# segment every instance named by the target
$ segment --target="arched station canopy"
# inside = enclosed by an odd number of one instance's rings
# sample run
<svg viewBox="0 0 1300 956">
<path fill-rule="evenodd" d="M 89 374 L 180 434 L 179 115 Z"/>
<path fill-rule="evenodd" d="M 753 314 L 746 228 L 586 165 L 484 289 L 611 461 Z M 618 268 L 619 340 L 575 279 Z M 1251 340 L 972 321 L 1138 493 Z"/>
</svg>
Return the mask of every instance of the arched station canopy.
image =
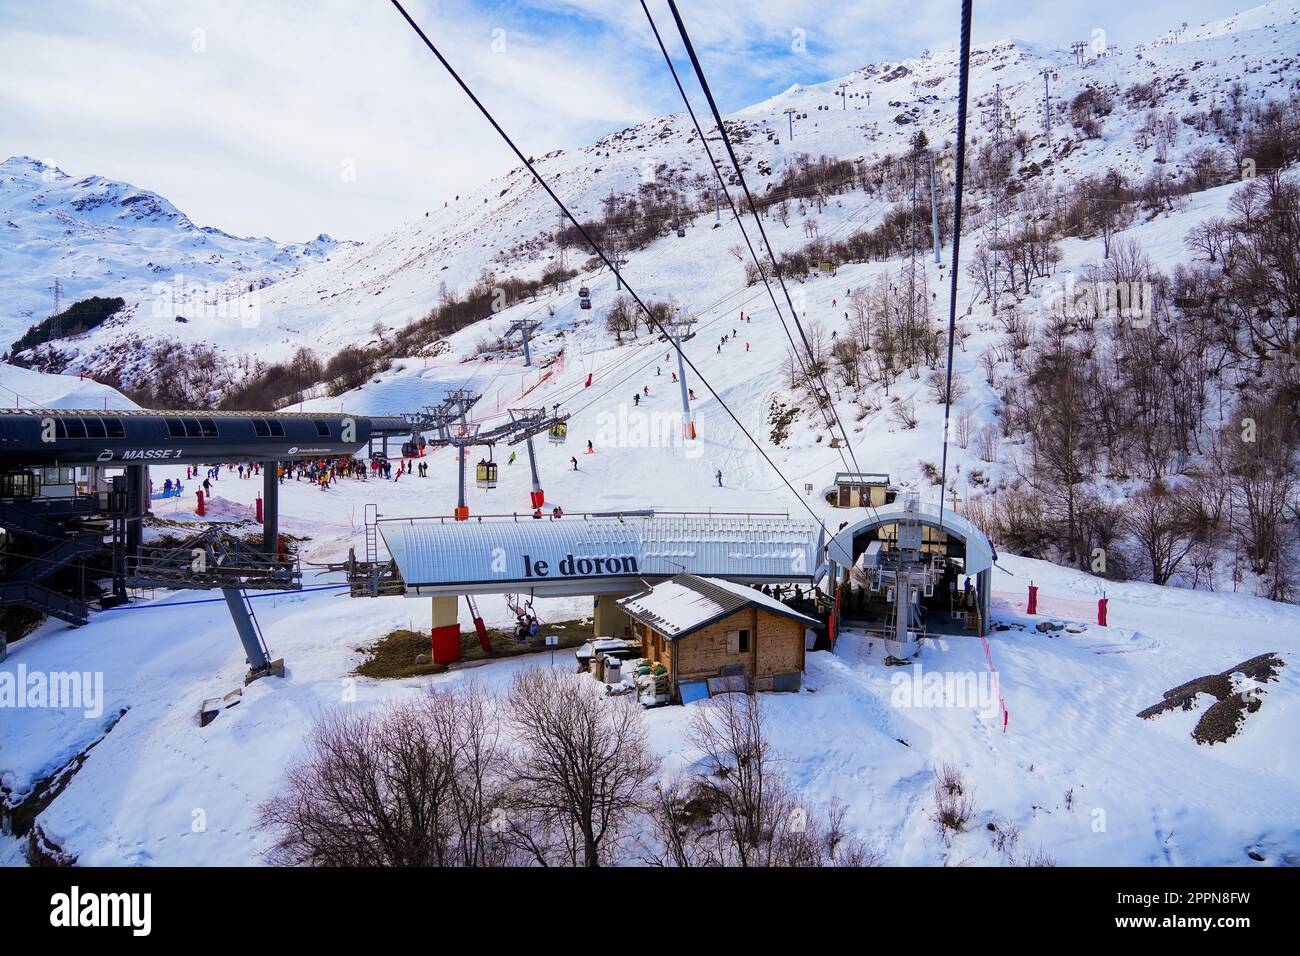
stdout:
<svg viewBox="0 0 1300 956">
<path fill-rule="evenodd" d="M 861 519 L 838 532 L 826 546 L 825 556 L 827 563 L 843 569 L 853 567 L 870 542 L 879 536 L 879 529 L 913 519 L 924 527 L 935 529 L 948 536 L 948 555 L 963 560 L 965 575 L 978 579 L 982 612 L 988 618 L 992 568 L 995 558 L 994 548 L 985 534 L 966 518 L 950 508 L 943 509 L 941 518 L 939 505 L 914 500 L 909 504 L 906 498 L 900 498 L 894 502 L 877 508 L 867 509 Z"/>
</svg>

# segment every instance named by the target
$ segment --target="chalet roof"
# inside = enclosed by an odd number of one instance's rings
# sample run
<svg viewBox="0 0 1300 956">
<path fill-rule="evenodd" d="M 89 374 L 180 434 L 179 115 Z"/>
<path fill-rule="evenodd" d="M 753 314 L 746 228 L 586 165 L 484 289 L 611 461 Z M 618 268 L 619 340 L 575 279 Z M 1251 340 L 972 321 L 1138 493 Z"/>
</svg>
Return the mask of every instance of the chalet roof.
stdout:
<svg viewBox="0 0 1300 956">
<path fill-rule="evenodd" d="M 715 578 L 709 578 L 688 574 L 680 574 L 651 588 L 615 602 L 631 617 L 675 641 L 745 608 L 752 607 L 810 625 L 818 624 L 815 619 L 793 610 L 781 602 L 752 587 Z"/>
</svg>

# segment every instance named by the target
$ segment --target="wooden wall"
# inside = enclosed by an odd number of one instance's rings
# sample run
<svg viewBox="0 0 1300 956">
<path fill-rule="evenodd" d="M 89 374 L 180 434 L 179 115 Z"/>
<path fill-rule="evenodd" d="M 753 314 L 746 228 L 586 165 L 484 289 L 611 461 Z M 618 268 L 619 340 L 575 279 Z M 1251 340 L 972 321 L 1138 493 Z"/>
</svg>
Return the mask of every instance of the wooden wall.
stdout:
<svg viewBox="0 0 1300 956">
<path fill-rule="evenodd" d="M 804 668 L 804 624 L 754 607 L 739 611 L 674 643 L 645 625 L 637 624 L 637 633 L 642 643 L 642 654 L 665 664 L 671 672 L 675 655 L 678 681 L 718 676 L 728 665 L 740 665 L 747 676 L 759 679 L 776 674 L 799 672 Z M 749 649 L 743 652 L 737 650 L 733 633 L 742 629 L 750 631 Z"/>
</svg>

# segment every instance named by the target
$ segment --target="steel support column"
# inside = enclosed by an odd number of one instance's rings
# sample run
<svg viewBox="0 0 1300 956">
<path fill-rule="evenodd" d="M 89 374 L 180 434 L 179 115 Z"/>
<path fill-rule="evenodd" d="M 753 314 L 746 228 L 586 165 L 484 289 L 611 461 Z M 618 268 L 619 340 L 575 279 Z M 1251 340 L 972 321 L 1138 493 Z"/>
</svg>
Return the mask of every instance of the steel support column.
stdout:
<svg viewBox="0 0 1300 956">
<path fill-rule="evenodd" d="M 263 478 L 263 549 L 266 553 L 273 556 L 279 553 L 278 513 L 279 507 L 278 491 L 279 487 L 277 473 L 278 461 L 265 461 L 261 463 Z"/>
<path fill-rule="evenodd" d="M 246 654 L 251 674 L 256 675 L 267 672 L 270 664 L 266 650 L 257 632 L 248 609 L 246 600 L 241 590 L 237 588 L 221 588 L 222 592 Z"/>
<path fill-rule="evenodd" d="M 545 501 L 545 496 L 540 484 L 535 455 L 533 438 L 530 434 L 526 441 L 532 481 L 532 490 L 530 502 L 533 509 L 541 508 Z"/>
</svg>

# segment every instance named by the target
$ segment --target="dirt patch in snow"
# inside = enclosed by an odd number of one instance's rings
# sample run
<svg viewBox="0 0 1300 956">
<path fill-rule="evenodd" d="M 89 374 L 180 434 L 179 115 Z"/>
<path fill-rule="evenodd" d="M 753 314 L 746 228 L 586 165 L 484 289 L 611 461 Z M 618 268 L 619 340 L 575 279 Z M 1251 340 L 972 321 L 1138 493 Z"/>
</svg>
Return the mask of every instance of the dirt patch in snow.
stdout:
<svg viewBox="0 0 1300 956">
<path fill-rule="evenodd" d="M 354 671 L 356 675 L 378 679 L 394 679 L 435 674 L 448 670 L 448 665 L 432 663 L 431 658 L 431 636 L 427 633 L 396 629 L 369 646 L 356 649 L 367 656 Z M 552 649 L 544 644 L 544 636 L 555 635 L 560 639 L 556 649 L 578 647 L 592 636 L 591 619 L 575 619 L 544 624 L 534 638 L 522 643 L 517 642 L 513 633 L 494 628 L 487 628 L 491 651 L 484 652 L 476 632 L 461 632 L 461 661 L 479 661 L 546 652 Z"/>
<path fill-rule="evenodd" d="M 1224 743 L 1239 731 L 1246 714 L 1258 711 L 1262 705 L 1259 688 L 1241 691 L 1233 675 L 1239 675 L 1259 685 L 1277 680 L 1277 670 L 1286 664 L 1274 651 L 1244 661 L 1222 672 L 1193 679 L 1164 692 L 1162 701 L 1139 712 L 1137 716 L 1147 720 L 1180 707 L 1184 711 L 1192 710 L 1199 695 L 1206 694 L 1214 698 L 1214 702 L 1201 717 L 1192 732 L 1192 737 L 1200 744 Z"/>
</svg>

